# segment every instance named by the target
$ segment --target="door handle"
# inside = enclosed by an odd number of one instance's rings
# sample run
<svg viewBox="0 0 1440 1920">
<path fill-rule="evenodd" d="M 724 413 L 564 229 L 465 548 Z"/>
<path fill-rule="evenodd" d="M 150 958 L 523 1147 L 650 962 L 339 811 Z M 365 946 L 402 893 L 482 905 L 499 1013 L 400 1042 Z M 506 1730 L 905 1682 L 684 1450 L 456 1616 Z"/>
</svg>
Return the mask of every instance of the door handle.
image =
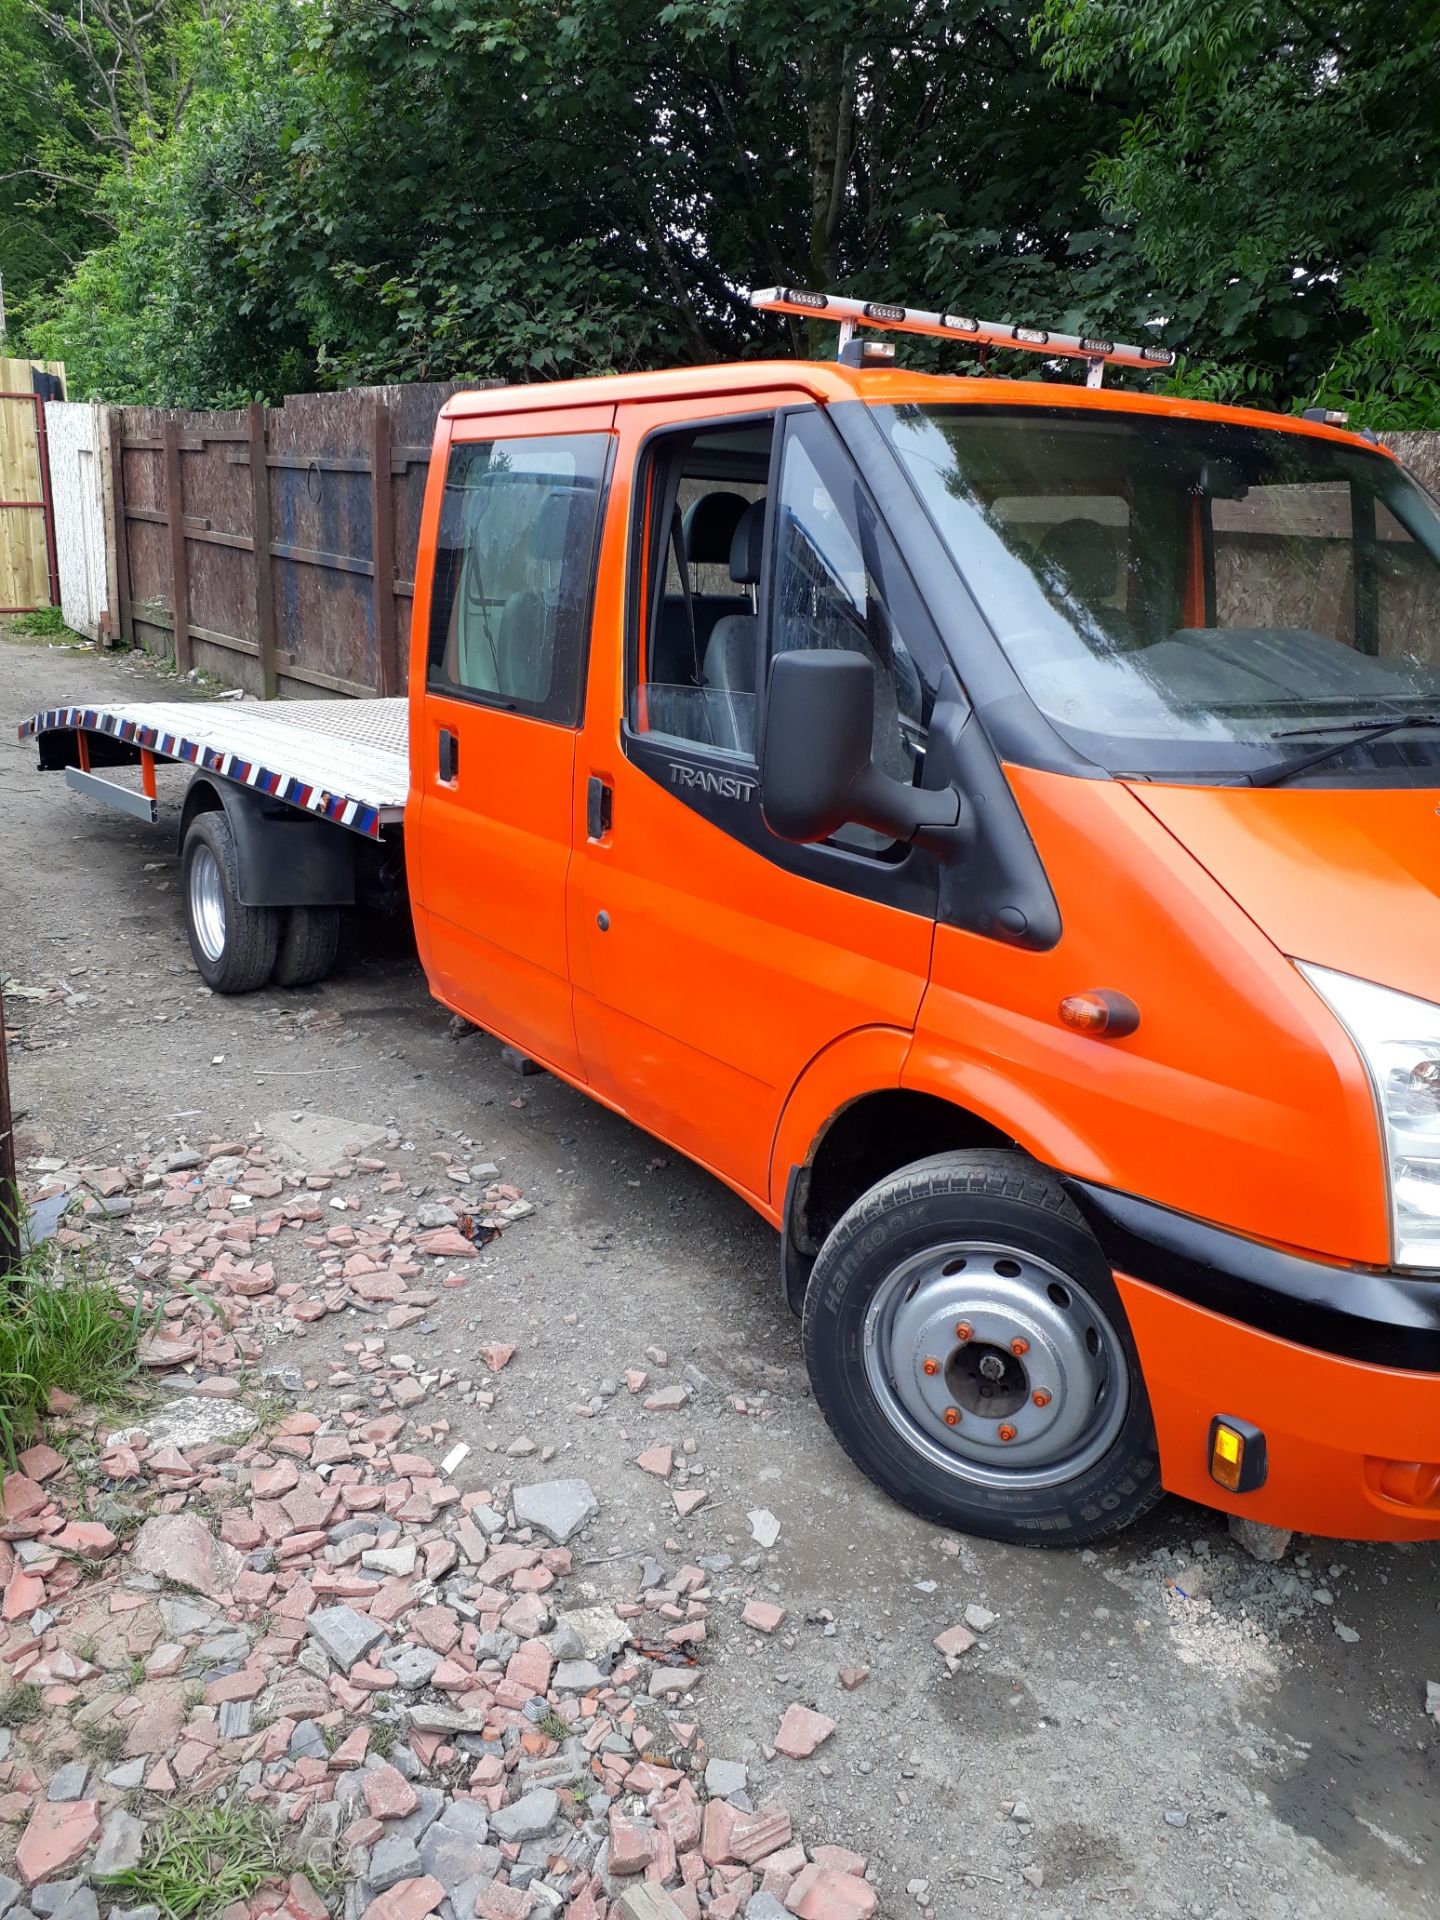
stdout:
<svg viewBox="0 0 1440 1920">
<path fill-rule="evenodd" d="M 453 784 L 458 778 L 459 762 L 459 737 L 449 729 L 443 728 L 439 730 L 438 765 L 439 777 L 442 782 Z"/>
<path fill-rule="evenodd" d="M 600 839 L 610 832 L 613 824 L 613 788 L 602 777 L 593 775 L 589 779 L 587 790 L 587 834 L 590 839 Z"/>
</svg>

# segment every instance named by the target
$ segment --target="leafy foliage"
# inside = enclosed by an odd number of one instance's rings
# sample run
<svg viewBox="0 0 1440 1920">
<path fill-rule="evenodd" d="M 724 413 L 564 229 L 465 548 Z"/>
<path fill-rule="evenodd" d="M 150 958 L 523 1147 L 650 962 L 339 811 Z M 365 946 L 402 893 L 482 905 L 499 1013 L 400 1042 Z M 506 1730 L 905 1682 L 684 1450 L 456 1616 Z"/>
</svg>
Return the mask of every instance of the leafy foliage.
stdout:
<svg viewBox="0 0 1440 1920">
<path fill-rule="evenodd" d="M 1440 419 L 1440 300 L 1434 280 L 1440 123 L 1430 106 L 1434 0 L 1314 0 L 1305 13 L 1250 0 L 356 0 L 334 8 L 272 0 L 160 0 L 141 58 L 151 105 L 132 82 L 125 143 L 110 140 L 74 49 L 69 146 L 101 184 L 84 206 L 84 257 L 25 295 L 26 346 L 69 361 L 73 391 L 192 405 L 377 380 L 492 376 L 526 379 L 818 347 L 802 325 L 756 317 L 740 295 L 753 284 L 806 284 L 1133 338 L 1158 321 L 1184 356 L 1177 390 L 1283 404 L 1348 403 L 1376 425 Z M 0 0 L 3 30 L 81 0 Z M 906 358 L 923 365 L 943 350 L 914 346 Z M 0 64 L 0 109 L 13 86 Z M 1005 370 L 1040 377 L 1030 359 Z"/>
<path fill-rule="evenodd" d="M 1148 94 L 1153 104 L 1128 120 L 1093 168 L 1092 181 L 1110 217 L 1130 224 L 1136 250 L 1160 285 L 1174 290 L 1165 333 L 1188 356 L 1180 390 L 1278 403 L 1349 406 L 1369 425 L 1392 428 L 1440 421 L 1440 301 L 1433 272 L 1440 240 L 1440 129 L 1433 96 L 1437 16 L 1431 0 L 1332 0 L 1309 6 L 1273 6 L 1265 0 L 1046 0 L 1036 31 L 1050 70 L 1069 82 L 1107 88 L 1124 82 Z"/>
</svg>

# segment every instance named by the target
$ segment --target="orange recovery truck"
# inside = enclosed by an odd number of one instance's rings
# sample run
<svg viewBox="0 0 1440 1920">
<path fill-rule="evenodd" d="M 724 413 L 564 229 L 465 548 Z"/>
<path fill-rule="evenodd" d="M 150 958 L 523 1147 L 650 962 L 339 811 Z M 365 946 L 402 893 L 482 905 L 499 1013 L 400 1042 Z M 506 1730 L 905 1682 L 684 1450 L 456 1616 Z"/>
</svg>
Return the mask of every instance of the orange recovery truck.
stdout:
<svg viewBox="0 0 1440 1920">
<path fill-rule="evenodd" d="M 409 701 L 67 707 L 22 727 L 76 788 L 154 819 L 157 765 L 186 764 L 182 892 L 196 966 L 219 992 L 320 978 L 376 869 L 403 872 L 423 967 L 437 999 L 714 1172 L 772 1223 L 816 1398 L 841 1445 L 877 1484 L 928 1520 L 1012 1541 L 1068 1545 L 1116 1532 L 1171 1490 L 1239 1516 L 1322 1535 L 1397 1540 L 1440 1536 L 1440 516 L 1389 452 L 1333 417 L 1271 415 L 1102 387 L 1105 365 L 1160 365 L 1163 352 L 778 289 L 756 303 L 840 324 L 837 362 L 757 362 L 460 394 L 440 415 L 419 542 Z M 1088 383 L 906 373 L 886 357 L 903 334 L 1024 347 L 1086 366 Z"/>
</svg>

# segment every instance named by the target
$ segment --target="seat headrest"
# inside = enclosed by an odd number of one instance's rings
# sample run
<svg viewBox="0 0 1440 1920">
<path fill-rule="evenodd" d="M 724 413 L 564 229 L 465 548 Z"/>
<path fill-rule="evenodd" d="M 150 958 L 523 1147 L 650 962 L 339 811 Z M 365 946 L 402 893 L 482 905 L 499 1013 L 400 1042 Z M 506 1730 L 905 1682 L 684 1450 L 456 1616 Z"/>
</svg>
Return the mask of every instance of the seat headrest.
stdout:
<svg viewBox="0 0 1440 1920">
<path fill-rule="evenodd" d="M 582 490 L 571 487 L 555 487 L 546 497 L 539 508 L 530 538 L 530 551 L 534 559 L 546 562 L 558 562 L 563 559 L 569 530 L 570 513 Z"/>
<path fill-rule="evenodd" d="M 1065 588 L 1085 605 L 1092 608 L 1109 600 L 1115 593 L 1120 556 L 1120 529 L 1088 518 L 1074 517 L 1053 525 L 1038 545 L 1037 558 L 1060 573 Z"/>
<path fill-rule="evenodd" d="M 763 546 L 765 502 L 761 500 L 748 506 L 735 527 L 729 554 L 729 570 L 733 580 L 741 584 L 759 584 Z"/>
<path fill-rule="evenodd" d="M 700 496 L 687 510 L 682 521 L 682 533 L 687 560 L 692 564 L 727 564 L 736 525 L 746 511 L 748 503 L 741 495 L 727 491 L 716 491 Z"/>
</svg>

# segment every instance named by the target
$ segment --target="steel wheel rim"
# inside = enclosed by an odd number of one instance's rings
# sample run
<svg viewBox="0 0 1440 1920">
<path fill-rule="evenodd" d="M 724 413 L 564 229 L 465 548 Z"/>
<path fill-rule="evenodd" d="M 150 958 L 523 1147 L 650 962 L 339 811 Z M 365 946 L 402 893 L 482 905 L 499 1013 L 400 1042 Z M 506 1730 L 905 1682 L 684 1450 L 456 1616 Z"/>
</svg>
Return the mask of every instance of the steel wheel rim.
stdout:
<svg viewBox="0 0 1440 1920">
<path fill-rule="evenodd" d="M 219 864 L 210 848 L 202 844 L 196 849 L 190 865 L 188 891 L 191 922 L 202 953 L 211 962 L 218 962 L 224 954 L 226 923 L 225 901 Z"/>
<path fill-rule="evenodd" d="M 994 1491 L 1051 1487 L 1072 1480 L 1091 1468 L 1114 1444 L 1130 1403 L 1130 1377 L 1124 1349 L 1109 1317 L 1075 1279 L 1028 1252 L 997 1244 L 956 1241 L 933 1245 L 903 1262 L 883 1281 L 866 1313 L 863 1357 L 868 1384 L 888 1424 L 909 1447 L 951 1476 Z"/>
</svg>

